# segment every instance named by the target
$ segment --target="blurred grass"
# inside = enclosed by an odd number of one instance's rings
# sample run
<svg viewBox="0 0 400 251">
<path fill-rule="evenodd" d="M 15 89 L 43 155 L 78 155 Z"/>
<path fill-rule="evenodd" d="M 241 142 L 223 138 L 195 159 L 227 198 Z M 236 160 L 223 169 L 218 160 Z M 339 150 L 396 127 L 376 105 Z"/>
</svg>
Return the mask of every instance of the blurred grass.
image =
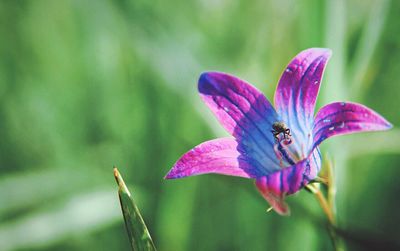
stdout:
<svg viewBox="0 0 400 251">
<path fill-rule="evenodd" d="M 127 184 L 134 184 L 141 211 L 160 250 L 332 250 L 328 235 L 318 222 L 323 215 L 313 197 L 304 192 L 288 199 L 294 213 L 289 219 L 265 212 L 267 205 L 256 192 L 251 181 L 235 178 L 210 175 L 166 182 L 162 178 L 179 156 L 195 145 L 209 139 L 226 134 L 197 96 L 196 80 L 202 71 L 215 70 L 232 73 L 256 85 L 271 99 L 281 72 L 292 57 L 302 49 L 315 46 L 332 48 L 334 53 L 328 67 L 318 102 L 319 106 L 334 100 L 355 100 L 374 108 L 395 125 L 400 122 L 398 114 L 400 41 L 398 16 L 400 5 L 398 1 L 359 0 L 345 1 L 290 0 L 276 1 L 146 1 L 142 0 L 108 1 L 17 1 L 5 0 L 0 2 L 0 169 L 0 250 L 129 250 L 116 198 L 109 197 L 114 185 L 109 173 L 113 165 L 122 166 Z M 398 206 L 399 144 L 400 136 L 397 129 L 387 133 L 363 134 L 329 140 L 323 147 L 334 159 L 337 166 L 339 225 L 346 229 L 361 229 L 366 233 L 379 233 L 391 240 L 400 235 L 400 216 L 395 212 Z M 91 203 L 84 203 L 86 196 L 95 198 Z"/>
</svg>

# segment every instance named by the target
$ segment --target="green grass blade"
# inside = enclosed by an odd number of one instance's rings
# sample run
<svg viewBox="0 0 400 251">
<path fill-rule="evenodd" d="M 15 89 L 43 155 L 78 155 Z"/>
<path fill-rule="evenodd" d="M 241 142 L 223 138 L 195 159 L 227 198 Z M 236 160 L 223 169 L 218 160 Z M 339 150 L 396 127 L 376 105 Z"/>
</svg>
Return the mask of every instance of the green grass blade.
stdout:
<svg viewBox="0 0 400 251">
<path fill-rule="evenodd" d="M 114 175 L 117 182 L 119 188 L 118 191 L 121 207 L 124 218 L 125 224 L 129 239 L 131 243 L 132 250 L 137 251 L 141 251 L 156 250 L 153 242 L 149 232 L 141 215 L 133 199 L 120 174 L 116 168 L 114 168 Z"/>
<path fill-rule="evenodd" d="M 383 0 L 381 1 L 375 1 L 374 8 L 371 8 L 371 13 L 365 25 L 361 39 L 354 57 L 355 57 L 354 62 L 350 70 L 350 80 L 349 82 L 352 86 L 352 97 L 360 100 L 365 92 L 368 88 L 373 78 L 370 80 L 365 79 L 367 75 L 374 71 L 367 70 L 371 65 L 374 53 L 377 47 L 385 26 L 386 16 L 387 18 L 390 5 L 390 0 Z"/>
</svg>

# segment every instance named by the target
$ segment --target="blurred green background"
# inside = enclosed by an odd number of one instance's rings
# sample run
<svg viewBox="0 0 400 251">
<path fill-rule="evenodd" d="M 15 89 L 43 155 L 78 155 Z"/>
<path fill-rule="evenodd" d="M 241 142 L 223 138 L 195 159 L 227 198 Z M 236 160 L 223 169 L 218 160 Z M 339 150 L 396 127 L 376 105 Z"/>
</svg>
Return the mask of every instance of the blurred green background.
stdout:
<svg viewBox="0 0 400 251">
<path fill-rule="evenodd" d="M 174 0 L 74 1 L 23 1 L 1 0 L 0 8 L 0 250 L 128 250 L 129 246 L 119 205 L 112 167 L 117 164 L 141 210 L 158 250 L 333 250 L 324 223 L 324 216 L 314 197 L 305 191 L 288 198 L 292 211 L 291 217 L 282 217 L 272 212 L 266 213 L 267 204 L 254 188 L 252 181 L 233 177 L 207 175 L 178 180 L 167 181 L 162 178 L 184 151 L 206 140 L 227 135 L 197 95 L 197 79 L 202 71 L 215 70 L 228 72 L 254 83 L 271 100 L 279 77 L 289 60 L 301 50 L 311 47 L 327 47 L 333 49 L 333 57 L 328 65 L 317 107 L 335 100 L 349 100 L 361 102 L 379 112 L 395 125 L 391 131 L 334 138 L 323 144 L 322 151 L 330 155 L 335 162 L 337 185 L 337 209 L 339 225 L 346 233 L 348 250 L 374 249 L 376 243 L 394 243 L 400 234 L 399 196 L 400 131 L 395 127 L 399 124 L 400 72 L 400 1 L 378 0 L 302 0 L 250 1 L 209 0 L 183 1 Z"/>
</svg>

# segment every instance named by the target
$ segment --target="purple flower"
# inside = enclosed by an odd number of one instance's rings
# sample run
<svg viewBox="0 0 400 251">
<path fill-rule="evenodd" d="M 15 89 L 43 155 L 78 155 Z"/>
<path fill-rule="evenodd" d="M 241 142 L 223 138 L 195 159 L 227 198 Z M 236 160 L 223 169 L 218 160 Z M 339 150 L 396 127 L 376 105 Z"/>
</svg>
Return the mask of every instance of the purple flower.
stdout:
<svg viewBox="0 0 400 251">
<path fill-rule="evenodd" d="M 289 215 L 289 209 L 284 200 L 285 196 L 295 193 L 316 178 L 321 166 L 321 155 L 318 146 L 324 140 L 333 136 L 358 132 L 385 130 L 389 129 L 393 126 L 376 112 L 360 104 L 347 102 L 335 102 L 322 107 L 314 117 L 315 104 L 324 70 L 331 53 L 330 49 L 312 48 L 301 52 L 291 61 L 281 76 L 274 98 L 275 109 L 261 92 L 247 82 L 225 73 L 213 72 L 203 73 L 200 77 L 198 87 L 202 99 L 208 105 L 219 121 L 234 138 L 221 138 L 208 141 L 197 146 L 182 156 L 175 164 L 166 176 L 167 180 L 208 173 L 214 173 L 254 179 L 257 187 L 263 196 L 280 215 Z"/>
</svg>

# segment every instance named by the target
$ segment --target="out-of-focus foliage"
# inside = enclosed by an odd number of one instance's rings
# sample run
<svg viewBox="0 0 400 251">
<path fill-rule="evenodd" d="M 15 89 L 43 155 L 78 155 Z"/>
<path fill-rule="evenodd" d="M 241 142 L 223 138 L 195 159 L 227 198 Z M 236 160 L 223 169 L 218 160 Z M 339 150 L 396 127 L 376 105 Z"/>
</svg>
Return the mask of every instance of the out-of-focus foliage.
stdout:
<svg viewBox="0 0 400 251">
<path fill-rule="evenodd" d="M 398 103 L 400 95 L 400 23 L 398 18 L 400 2 L 387 0 L 328 0 L 230 1 L 226 0 L 166 1 L 131 0 L 117 1 L 98 1 L 56 0 L 21 1 L 5 0 L 0 2 L 0 244 L 0 250 L 128 250 L 129 246 L 111 173 L 113 165 L 121 166 L 127 184 L 135 187 L 135 195 L 158 250 L 328 250 L 333 249 L 321 220 L 323 215 L 314 197 L 304 191 L 288 200 L 292 208 L 292 216 L 287 218 L 266 212 L 267 204 L 257 193 L 251 181 L 238 178 L 208 175 L 166 182 L 162 178 L 181 154 L 203 141 L 226 134 L 197 96 L 197 79 L 202 71 L 213 70 L 229 72 L 249 81 L 264 91 L 270 100 L 281 72 L 292 57 L 301 50 L 310 47 L 328 47 L 334 50 L 322 87 L 319 105 L 335 100 L 351 100 L 361 102 L 378 111 L 396 126 L 391 132 L 364 134 L 332 139 L 324 144 L 323 151 L 329 152 L 336 164 L 338 222 L 344 230 L 358 233 L 358 239 L 348 244 L 354 249 L 366 246 L 359 243 L 365 239 L 389 242 L 400 235 L 399 195 L 400 133 L 396 127 L 400 122 Z"/>
</svg>

